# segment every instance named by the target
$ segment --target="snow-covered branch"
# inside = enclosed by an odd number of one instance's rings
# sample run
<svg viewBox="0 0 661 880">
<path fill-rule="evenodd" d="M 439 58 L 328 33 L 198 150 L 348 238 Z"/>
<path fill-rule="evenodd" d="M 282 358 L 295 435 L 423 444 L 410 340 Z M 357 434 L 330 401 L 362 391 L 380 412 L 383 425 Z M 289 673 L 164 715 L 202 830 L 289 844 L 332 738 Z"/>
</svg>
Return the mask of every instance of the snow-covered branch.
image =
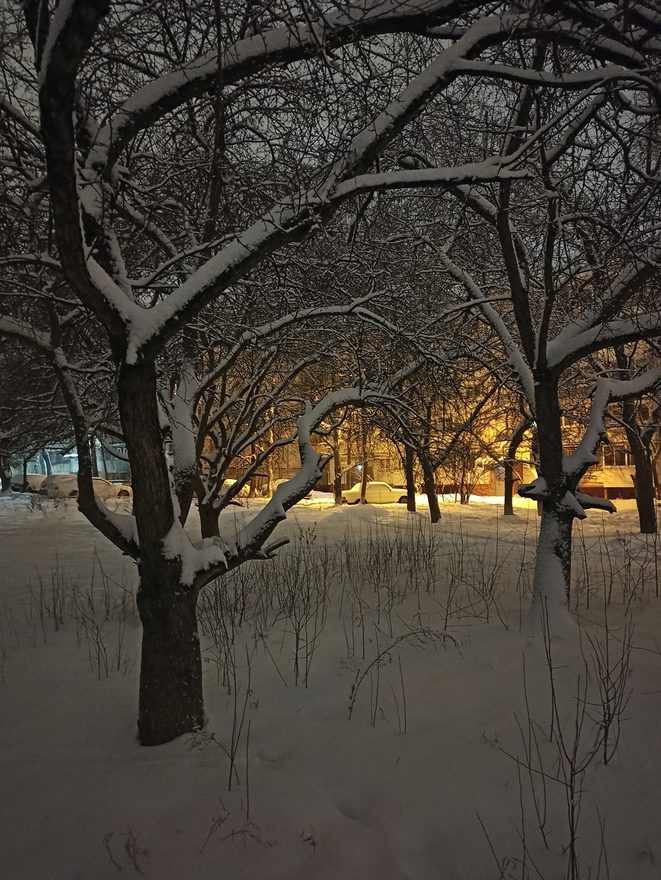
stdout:
<svg viewBox="0 0 661 880">
<path fill-rule="evenodd" d="M 49 333 L 39 330 L 26 322 L 14 318 L 6 315 L 0 318 L 0 336 L 4 335 L 19 339 L 44 352 L 51 354 L 52 348 L 51 337 Z"/>
<path fill-rule="evenodd" d="M 325 52 L 348 41 L 382 33 L 426 30 L 433 25 L 441 25 L 465 11 L 466 3 L 454 0 L 363 0 L 348 4 L 342 9 L 320 16 L 318 21 L 309 23 L 286 20 L 281 26 L 243 38 L 225 48 L 220 57 L 216 49 L 146 84 L 127 99 L 100 130 L 88 158 L 88 165 L 97 169 L 112 166 L 122 150 L 136 134 L 188 100 L 209 90 L 220 80 L 227 88 L 248 75 L 273 65 L 290 63 L 318 54 L 322 46 Z M 498 28 L 498 32 L 507 33 L 513 22 L 523 19 L 508 16 L 508 21 Z"/>
<path fill-rule="evenodd" d="M 345 304 L 325 306 L 318 306 L 297 310 L 268 322 L 249 329 L 243 332 L 218 364 L 198 381 L 198 386 L 195 393 L 198 397 L 207 388 L 211 385 L 232 366 L 243 351 L 248 347 L 262 342 L 295 325 L 308 321 L 331 317 L 348 316 L 360 311 L 362 316 L 366 317 L 364 306 L 380 295 L 381 290 L 374 290 L 363 296 L 356 298 Z"/>
<path fill-rule="evenodd" d="M 549 367 L 561 371 L 591 353 L 639 339 L 649 339 L 661 335 L 661 314 L 654 312 L 644 314 L 628 319 L 622 318 L 610 320 L 602 325 L 593 325 L 592 320 L 571 323 L 547 344 Z M 585 330 L 586 322 L 591 325 Z"/>
<path fill-rule="evenodd" d="M 420 240 L 425 242 L 431 248 L 438 257 L 441 264 L 451 276 L 463 286 L 468 296 L 469 302 L 473 303 L 481 312 L 487 322 L 497 334 L 500 339 L 509 362 L 517 374 L 522 386 L 531 405 L 534 406 L 534 393 L 532 373 L 503 318 L 493 306 L 470 274 L 455 263 L 449 256 L 445 249 L 436 246 L 429 238 L 421 236 Z"/>
<path fill-rule="evenodd" d="M 601 378 L 597 381 L 592 396 L 589 422 L 578 448 L 571 455 L 564 457 L 563 470 L 574 478 L 583 476 L 592 465 L 597 463 L 595 452 L 606 436 L 605 417 L 608 404 L 613 401 L 620 401 L 649 392 L 661 385 L 661 367 L 657 367 L 628 380 Z"/>
<path fill-rule="evenodd" d="M 127 555 L 137 558 L 139 553 L 135 520 L 133 516 L 113 513 L 95 494 L 92 477 L 93 473 L 89 443 L 88 422 L 84 407 L 71 374 L 65 354 L 59 346 L 55 345 L 53 349 L 53 363 L 71 418 L 78 456 L 78 507 L 92 525 Z"/>
</svg>

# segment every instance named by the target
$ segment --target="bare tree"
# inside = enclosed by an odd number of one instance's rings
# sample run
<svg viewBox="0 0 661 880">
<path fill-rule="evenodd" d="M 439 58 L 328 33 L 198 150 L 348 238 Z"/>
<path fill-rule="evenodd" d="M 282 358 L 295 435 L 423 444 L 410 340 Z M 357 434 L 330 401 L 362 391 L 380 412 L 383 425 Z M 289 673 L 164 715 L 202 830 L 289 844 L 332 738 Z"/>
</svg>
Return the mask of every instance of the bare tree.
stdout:
<svg viewBox="0 0 661 880">
<path fill-rule="evenodd" d="M 642 398 L 626 397 L 621 402 L 621 422 L 624 428 L 634 466 L 634 481 L 640 530 L 644 534 L 654 534 L 657 530 L 656 506 L 655 502 L 657 491 L 651 448 L 654 436 L 657 431 L 661 417 L 661 379 L 655 388 L 650 386 L 649 391 L 657 393 Z M 640 373 L 641 369 L 636 362 L 641 362 L 641 356 L 632 348 L 628 352 L 624 346 L 615 348 L 615 356 L 620 379 L 624 381 Z M 642 371 L 647 370 L 652 359 L 648 352 L 642 356 Z"/>
<path fill-rule="evenodd" d="M 78 504 L 90 521 L 120 549 L 137 560 L 140 577 L 138 604 L 143 630 L 139 717 L 140 742 L 156 745 L 202 725 L 204 718 L 196 601 L 206 582 L 249 559 L 269 556 L 268 538 L 287 511 L 318 480 L 322 459 L 312 446 L 312 431 L 335 407 L 389 396 L 397 383 L 340 390 L 307 407 L 297 423 L 302 468 L 233 540 L 208 540 L 194 547 L 183 531 L 163 444 L 157 361 L 214 304 L 221 305 L 276 249 L 306 237 L 350 200 L 373 191 L 433 187 L 455 192 L 462 206 L 493 224 L 502 246 L 520 345 L 487 296 L 449 253 L 440 250 L 443 267 L 494 325 L 528 395 L 540 428 L 542 479 L 527 490 L 544 504 L 537 584 L 538 596 L 553 597 L 568 578 L 567 542 L 573 518 L 584 508 L 571 489 L 600 435 L 598 414 L 578 456 L 562 468 L 557 378 L 566 365 L 598 346 L 657 331 L 658 315 L 618 316 L 656 265 L 656 239 L 638 235 L 635 253 L 598 308 L 584 310 L 560 338 L 548 335 L 557 292 L 549 277 L 561 232 L 558 206 L 562 187 L 552 178 L 562 160 L 581 150 L 576 137 L 623 82 L 620 102 L 641 101 L 654 84 L 649 71 L 661 49 L 643 9 L 633 13 L 625 2 L 587 12 L 583 2 L 499 4 L 461 0 L 336 3 L 325 13 L 314 4 L 235 4 L 210 30 L 206 3 L 180 4 L 174 17 L 161 1 L 130 12 L 105 0 L 71 0 L 50 11 L 42 0 L 28 0 L 19 8 L 3 9 L 3 66 L 11 96 L 2 100 L 4 211 L 24 228 L 18 256 L 4 257 L 2 333 L 48 351 L 72 419 L 80 463 Z M 134 491 L 133 518 L 113 517 L 94 497 L 85 407 L 61 329 L 72 309 L 103 329 L 106 356 L 113 365 L 120 421 L 132 468 Z M 470 152 L 420 168 L 393 162 L 407 126 L 447 93 L 454 119 L 462 82 L 488 98 L 501 86 L 514 113 L 504 147 L 487 142 L 480 156 Z M 547 198 L 545 299 L 536 328 L 531 313 L 530 261 L 511 221 L 514 185 L 532 178 L 540 183 L 533 198 Z M 204 168 L 213 167 L 204 236 L 196 228 L 200 200 L 189 197 L 190 174 L 180 175 L 173 154 L 183 162 L 196 140 L 206 140 Z M 396 69 L 399 33 L 418 36 L 419 70 Z M 297 84 L 315 97 L 307 115 L 277 95 L 291 95 Z M 234 150 L 254 172 L 235 187 L 227 159 Z M 394 66 L 384 65 L 382 51 L 370 56 L 371 41 L 387 33 Z M 538 95 L 549 92 L 559 105 L 530 118 Z M 595 414 L 617 390 L 610 385 L 595 394 Z M 494 183 L 495 202 L 476 194 L 475 186 Z M 531 62 L 530 44 L 557 49 L 533 52 L 543 63 Z M 264 177 L 259 170 L 279 165 L 280 174 Z M 26 289 L 17 267 L 35 282 Z M 546 577 L 547 567 L 561 571 L 559 579 Z M 237 133 L 231 149 L 221 141 Z M 542 150 L 536 166 L 529 157 Z"/>
</svg>

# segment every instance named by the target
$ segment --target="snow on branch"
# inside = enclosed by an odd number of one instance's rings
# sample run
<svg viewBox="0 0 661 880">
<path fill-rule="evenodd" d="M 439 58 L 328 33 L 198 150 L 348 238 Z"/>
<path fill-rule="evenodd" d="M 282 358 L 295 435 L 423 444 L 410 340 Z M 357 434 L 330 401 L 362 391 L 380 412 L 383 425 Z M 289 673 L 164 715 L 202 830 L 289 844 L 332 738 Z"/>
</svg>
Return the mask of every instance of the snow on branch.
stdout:
<svg viewBox="0 0 661 880">
<path fill-rule="evenodd" d="M 198 385 L 192 364 L 187 360 L 181 365 L 177 386 L 169 400 L 162 399 L 163 410 L 169 425 L 172 443 L 174 464 L 174 476 L 175 490 L 179 489 L 179 483 L 193 472 L 197 460 L 195 431 L 193 425 L 193 413 L 195 402 L 195 396 Z"/>
<path fill-rule="evenodd" d="M 312 440 L 312 433 L 328 415 L 341 406 L 381 401 L 391 396 L 393 383 L 378 387 L 348 387 L 329 393 L 314 406 L 308 402 L 304 412 L 298 419 L 298 439 L 301 468 L 294 477 L 277 487 L 273 496 L 256 516 L 240 530 L 234 543 L 227 543 L 221 538 L 207 538 L 194 543 L 189 539 L 179 521 L 175 521 L 163 543 L 165 559 L 180 559 L 182 567 L 181 580 L 183 584 L 201 586 L 227 569 L 235 567 L 248 559 L 268 558 L 275 548 L 263 546 L 278 524 L 286 518 L 286 511 L 308 494 L 321 476 L 325 458 L 315 450 Z"/>
<path fill-rule="evenodd" d="M 549 71 L 515 67 L 488 62 L 471 60 L 459 62 L 458 65 L 463 73 L 541 87 L 558 88 L 565 90 L 580 90 L 592 86 L 597 86 L 622 80 L 631 81 L 654 87 L 652 79 L 639 70 L 633 70 L 621 65 L 577 71 L 573 73 L 558 76 Z M 639 66 L 644 68 L 644 62 L 642 58 Z"/>
<path fill-rule="evenodd" d="M 333 193 L 333 199 L 340 200 L 367 192 L 382 191 L 393 189 L 435 187 L 445 184 L 456 186 L 492 182 L 508 179 L 528 179 L 532 175 L 526 170 L 511 170 L 507 168 L 508 157 L 496 156 L 486 160 L 461 166 L 430 168 L 358 175 L 337 186 Z"/>
<path fill-rule="evenodd" d="M 605 498 L 601 498 L 584 493 L 576 492 L 575 497 L 578 501 L 582 509 L 582 510 L 595 509 L 603 510 L 609 513 L 613 513 L 617 512 L 617 509 L 613 502 Z"/>
<path fill-rule="evenodd" d="M 355 193 L 355 186 L 350 180 L 364 173 L 378 154 L 429 101 L 460 74 L 456 61 L 477 55 L 485 47 L 505 37 L 509 28 L 524 21 L 526 17 L 506 15 L 481 18 L 452 46 L 444 50 L 352 140 L 344 154 L 335 164 L 319 189 L 304 191 L 270 211 L 205 263 L 165 300 L 142 314 L 129 314 L 116 296 L 112 296 L 112 306 L 130 325 L 127 356 L 128 363 L 134 363 L 144 347 L 156 348 L 189 317 L 274 249 L 316 223 L 320 216 L 329 217 L 344 199 Z M 415 175 L 405 172 L 391 181 L 400 185 L 420 185 L 427 175 L 442 183 L 442 174 L 449 174 L 446 183 L 462 184 L 453 173 L 438 169 Z M 472 181 L 479 170 L 490 175 L 506 173 L 492 166 L 471 167 L 466 180 Z M 94 280 L 107 298 L 111 293 L 101 278 Z"/>
<path fill-rule="evenodd" d="M 207 91 L 219 80 L 226 86 L 236 83 L 243 77 L 272 65 L 291 63 L 365 36 L 391 32 L 427 30 L 431 24 L 442 25 L 464 11 L 465 3 L 452 0 L 364 0 L 347 4 L 343 9 L 321 15 L 317 21 L 304 22 L 288 19 L 280 26 L 241 39 L 226 47 L 222 53 L 220 71 L 218 67 L 218 52 L 215 48 L 183 66 L 145 84 L 129 97 L 100 130 L 88 158 L 89 167 L 102 168 L 114 164 L 120 152 L 136 134 L 191 98 Z M 507 34 L 507 25 L 500 30 Z"/>
<path fill-rule="evenodd" d="M 456 264 L 450 257 L 445 248 L 438 247 L 432 240 L 425 236 L 417 236 L 437 254 L 442 265 L 451 276 L 463 286 L 468 296 L 468 301 L 480 309 L 485 319 L 496 333 L 500 339 L 510 364 L 517 374 L 530 405 L 534 406 L 535 398 L 532 373 L 503 318 L 493 306 L 473 278 L 471 274 Z"/>
<path fill-rule="evenodd" d="M 5 265 L 35 265 L 60 270 L 61 266 L 60 262 L 46 253 L 36 254 L 38 253 L 25 253 L 21 254 L 10 254 L 0 257 L 0 266 Z"/>
<path fill-rule="evenodd" d="M 356 298 L 345 304 L 315 307 L 300 309 L 269 322 L 249 329 L 243 332 L 232 346 L 226 356 L 207 374 L 200 378 L 194 395 L 198 396 L 228 370 L 240 355 L 247 347 L 261 342 L 289 327 L 307 321 L 327 317 L 348 316 L 360 310 L 363 315 L 362 308 L 380 294 L 380 290 L 374 290 L 363 296 Z"/>
<path fill-rule="evenodd" d="M 618 315 L 623 307 L 633 296 L 642 284 L 661 268 L 661 236 L 657 235 L 645 252 L 624 267 L 601 299 L 599 307 L 585 314 L 582 320 L 568 326 L 549 344 L 556 349 L 555 360 L 559 361 L 558 352 L 569 349 L 580 349 L 580 342 L 576 342 L 579 336 L 593 330 L 608 335 L 610 324 Z"/>
<path fill-rule="evenodd" d="M 592 396 L 589 422 L 583 437 L 577 449 L 563 460 L 563 472 L 574 478 L 583 476 L 592 465 L 599 461 L 594 454 L 606 436 L 605 417 L 607 407 L 610 402 L 638 396 L 653 389 L 661 384 L 661 367 L 657 367 L 629 380 L 620 380 L 601 378 L 597 380 Z"/>
<path fill-rule="evenodd" d="M 78 0 L 60 0 L 49 22 L 47 38 L 42 52 L 39 73 L 39 85 L 41 86 L 48 74 L 51 54 L 58 40 L 63 36 L 67 26 L 71 24 L 76 12 L 76 5 L 83 6 Z M 42 5 L 42 14 L 49 14 L 47 5 Z"/>
<path fill-rule="evenodd" d="M 0 317 L 0 336 L 8 336 L 19 339 L 42 351 L 52 354 L 52 348 L 51 337 L 49 333 L 39 330 L 27 323 L 8 316 Z"/>
<path fill-rule="evenodd" d="M 314 406 L 308 403 L 304 413 L 298 418 L 298 440 L 301 468 L 293 478 L 278 486 L 272 498 L 258 514 L 247 525 L 242 528 L 237 537 L 236 552 L 238 560 L 252 556 L 259 552 L 277 524 L 286 518 L 286 511 L 305 496 L 314 486 L 321 476 L 325 458 L 315 450 L 311 437 L 314 429 L 337 408 L 352 404 L 363 404 L 371 400 L 375 402 L 389 392 L 385 388 L 351 387 L 337 390 L 328 394 Z"/>
<path fill-rule="evenodd" d="M 314 447 L 312 435 L 331 414 L 340 407 L 352 405 L 394 405 L 395 392 L 399 384 L 418 370 L 424 361 L 421 357 L 405 366 L 384 384 L 345 387 L 329 393 L 314 405 L 308 402 L 297 422 L 297 434 L 301 464 L 299 472 L 292 478 L 278 486 L 273 496 L 256 516 L 239 530 L 234 544 L 226 543 L 221 540 L 209 543 L 211 539 L 194 546 L 189 543 L 182 549 L 178 522 L 168 537 L 168 552 L 180 557 L 189 577 L 193 577 L 198 588 L 227 568 L 234 568 L 248 559 L 267 558 L 285 541 L 269 547 L 264 545 L 279 523 L 286 518 L 286 512 L 312 489 L 320 477 L 326 460 Z"/>
<path fill-rule="evenodd" d="M 41 133 L 38 126 L 31 121 L 22 113 L 20 109 L 10 102 L 7 98 L 0 94 L 0 112 L 9 116 L 25 130 L 41 142 Z"/>
<path fill-rule="evenodd" d="M 206 538 L 196 542 L 192 542 L 184 530 L 179 520 L 175 519 L 169 532 L 162 541 L 164 558 L 170 560 L 180 560 L 181 566 L 180 582 L 187 586 L 193 586 L 203 573 L 213 570 L 212 578 L 216 576 L 222 571 L 227 569 L 229 549 L 219 538 Z"/>
<path fill-rule="evenodd" d="M 586 327 L 586 323 L 592 324 L 592 317 L 585 321 L 570 323 L 553 339 L 547 344 L 548 366 L 553 369 L 563 370 L 587 355 L 603 349 L 639 339 L 650 338 L 661 335 L 661 313 L 655 312 L 640 315 L 629 319 L 613 319 L 603 324 Z"/>
<path fill-rule="evenodd" d="M 77 146 L 74 124 L 76 88 L 75 81 L 78 69 L 92 41 L 99 23 L 108 10 L 107 0 L 62 0 L 50 19 L 48 37 L 42 54 L 39 75 L 39 95 L 42 133 L 45 144 L 50 193 L 58 247 L 64 273 L 83 303 L 94 310 L 110 332 L 121 338 L 125 332 L 126 316 L 113 285 L 128 303 L 127 294 L 105 276 L 100 287 L 95 285 L 88 263 L 88 249 L 85 244 L 81 222 L 81 207 L 86 195 L 80 191 L 76 162 Z M 45 15 L 48 7 L 46 3 L 43 7 Z"/>
<path fill-rule="evenodd" d="M 616 508 L 611 501 L 568 489 L 564 494 L 559 504 L 560 508 L 571 514 L 578 519 L 586 519 L 585 510 L 593 508 L 605 510 L 610 513 L 616 512 Z M 552 497 L 544 477 L 539 477 L 530 483 L 519 485 L 518 494 L 522 497 L 542 503 Z"/>
<path fill-rule="evenodd" d="M 612 379 L 608 380 L 610 387 L 610 401 L 621 401 L 629 398 L 638 397 L 645 393 L 653 394 L 661 388 L 661 366 L 647 371 L 629 380 L 622 380 Z"/>
<path fill-rule="evenodd" d="M 599 462 L 595 452 L 606 437 L 605 417 L 607 408 L 610 402 L 623 400 L 653 391 L 661 386 L 661 367 L 657 367 L 629 380 L 619 380 L 604 378 L 598 379 L 593 391 L 588 425 L 577 449 L 570 455 L 563 457 L 563 467 L 565 491 L 560 502 L 560 506 L 577 518 L 584 518 L 586 509 L 595 508 L 615 512 L 616 508 L 610 501 L 577 491 L 576 488 L 591 466 Z M 520 485 L 518 491 L 521 496 L 542 502 L 552 497 L 546 481 L 542 476 L 530 483 Z"/>
</svg>

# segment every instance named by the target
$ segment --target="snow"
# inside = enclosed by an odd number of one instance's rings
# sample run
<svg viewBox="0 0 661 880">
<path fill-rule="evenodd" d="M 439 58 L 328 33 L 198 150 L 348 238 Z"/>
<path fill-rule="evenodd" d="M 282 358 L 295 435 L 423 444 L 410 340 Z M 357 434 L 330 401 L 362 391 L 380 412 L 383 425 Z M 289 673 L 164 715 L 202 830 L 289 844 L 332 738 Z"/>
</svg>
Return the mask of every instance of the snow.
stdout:
<svg viewBox="0 0 661 880">
<path fill-rule="evenodd" d="M 370 31 L 379 32 L 373 21 L 383 22 L 383 32 L 390 30 L 389 19 L 400 19 L 423 12 L 431 13 L 433 9 L 444 5 L 443 0 L 389 0 L 352 4 L 347 9 L 325 14 L 322 20 L 307 25 L 286 19 L 283 25 L 238 40 L 224 50 L 222 61 L 224 84 L 232 84 L 249 68 L 257 69 L 289 59 L 293 60 L 317 52 L 324 41 L 329 47 L 335 38 L 348 28 L 352 30 L 371 21 Z M 109 150 L 113 144 L 124 141 L 144 126 L 146 118 L 155 119 L 177 106 L 189 96 L 207 89 L 216 76 L 218 65 L 217 51 L 213 50 L 181 67 L 173 70 L 142 86 L 129 98 L 100 131 L 88 158 L 90 167 L 102 167 L 107 163 Z"/>
<path fill-rule="evenodd" d="M 43 49 L 38 79 L 40 88 L 42 87 L 47 77 L 51 54 L 57 40 L 66 26 L 73 13 L 76 0 L 60 0 L 50 19 L 47 38 Z M 41 14 L 47 14 L 46 10 Z"/>
<path fill-rule="evenodd" d="M 521 21 L 520 17 L 506 15 L 481 18 L 456 43 L 445 50 L 423 71 L 361 131 L 353 138 L 343 156 L 335 164 L 317 189 L 300 192 L 287 202 L 275 207 L 210 258 L 165 299 L 149 310 L 141 310 L 124 302 L 117 286 L 90 260 L 90 274 L 95 284 L 129 327 L 126 361 L 130 364 L 137 361 L 141 348 L 163 334 L 168 324 L 205 297 L 209 292 L 227 285 L 235 275 L 252 262 L 274 242 L 286 238 L 289 230 L 297 229 L 296 220 L 319 208 L 323 208 L 348 196 L 354 184 L 350 179 L 368 156 L 392 139 L 402 127 L 458 73 L 457 63 L 507 28 Z M 190 70 L 184 68 L 148 84 L 127 102 L 111 130 L 103 130 L 88 160 L 89 167 L 103 166 L 110 141 L 110 131 L 116 136 L 124 123 L 128 125 L 132 116 L 154 106 L 189 82 Z M 455 170 L 449 173 L 449 181 L 462 183 L 478 174 L 520 176 L 523 172 L 501 171 L 490 162 L 467 166 L 465 174 L 457 179 Z M 291 31 L 281 29 L 259 38 L 258 57 L 269 54 L 274 39 L 280 51 L 293 40 L 298 41 Z M 417 171 L 396 173 L 391 180 L 408 185 L 443 175 L 440 169 L 422 169 Z M 248 38 L 243 48 L 231 47 L 244 61 L 255 49 L 253 38 Z M 209 63 L 202 59 L 193 63 L 204 79 L 209 73 Z M 367 178 L 357 178 L 360 189 L 367 183 Z"/>
<path fill-rule="evenodd" d="M 121 508 L 121 504 L 118 504 L 112 499 L 101 500 L 95 496 L 97 506 L 105 517 L 109 520 L 122 536 L 127 541 L 139 546 L 139 542 L 135 517 L 126 510 Z M 113 509 L 114 504 L 118 509 Z"/>
<path fill-rule="evenodd" d="M 203 640 L 208 727 L 202 734 L 146 750 L 135 742 L 139 626 L 133 603 L 137 567 L 95 532 L 74 507 L 16 493 L 0 498 L 0 694 L 5 722 L 0 728 L 2 876 L 14 880 L 144 876 L 151 879 L 336 880 L 472 880 L 499 876 L 486 834 L 499 859 L 520 859 L 522 805 L 529 851 L 545 877 L 566 877 L 566 807 L 562 785 L 546 779 L 548 850 L 540 839 L 530 791 L 522 733 L 528 730 L 526 706 L 539 727 L 541 761 L 549 777 L 557 775 L 557 751 L 545 741 L 550 708 L 546 647 L 518 631 L 527 607 L 538 519 L 532 502 L 516 498 L 516 517 L 503 517 L 494 498 L 467 506 L 443 503 L 441 524 L 431 528 L 425 508 L 411 516 L 399 505 L 336 508 L 319 492 L 295 509 L 277 532 L 293 541 L 277 560 L 246 565 L 222 582 L 227 609 L 243 596 L 264 599 L 260 623 L 237 625 L 235 654 L 239 716 L 245 701 L 245 719 L 236 750 L 236 776 L 227 790 L 235 699 L 223 683 L 222 640 L 213 639 L 213 609 L 221 599 L 208 588 L 203 595 Z M 625 500 L 617 517 L 595 512 L 576 528 L 575 569 L 582 648 L 572 638 L 551 643 L 555 686 L 569 735 L 578 674 L 585 673 L 580 650 L 589 655 L 588 635 L 603 638 L 604 608 L 599 598 L 613 588 L 608 613 L 614 654 L 624 636 L 625 611 L 636 619 L 631 696 L 616 755 L 606 767 L 597 756 L 585 772 L 578 845 L 584 876 L 599 863 L 601 815 L 611 878 L 658 878 L 658 780 L 661 758 L 658 633 L 661 619 L 653 573 L 660 540 L 635 534 L 635 507 Z M 305 687 L 305 648 L 301 646 L 299 683 L 294 683 L 294 617 L 283 612 L 288 595 L 303 610 L 308 588 L 311 595 L 329 595 L 323 619 L 311 607 L 301 635 L 314 646 Z M 237 534 L 261 503 L 221 513 L 222 530 Z M 63 619 L 57 626 L 49 612 L 64 597 Z M 521 877 L 521 865 L 511 861 L 508 873 Z"/>
<path fill-rule="evenodd" d="M 620 380 L 601 378 L 597 380 L 592 395 L 589 422 L 579 446 L 571 455 L 563 457 L 563 471 L 568 474 L 578 474 L 597 462 L 595 451 L 606 436 L 604 420 L 607 406 L 610 401 L 636 396 L 657 386 L 661 381 L 661 367 L 652 368 L 629 380 Z"/>
<path fill-rule="evenodd" d="M 547 346 L 549 366 L 567 366 L 589 353 L 613 346 L 633 336 L 653 335 L 659 329 L 660 323 L 658 312 L 653 313 L 638 315 L 633 320 L 621 319 L 612 319 L 605 323 L 591 325 L 592 317 L 586 322 L 570 322 Z"/>
<path fill-rule="evenodd" d="M 489 159 L 482 162 L 470 163 L 454 167 L 425 168 L 392 172 L 368 173 L 356 176 L 337 186 L 334 192 L 334 197 L 340 199 L 375 190 L 449 185 L 454 186 L 509 179 L 525 179 L 531 176 L 527 170 L 508 170 L 502 160 Z"/>
<path fill-rule="evenodd" d="M 163 541 L 164 558 L 173 560 L 180 559 L 182 567 L 181 576 L 181 583 L 188 586 L 192 586 L 197 575 L 215 565 L 226 563 L 226 549 L 219 538 L 207 538 L 193 543 L 176 519 Z"/>
<path fill-rule="evenodd" d="M 164 408 L 167 423 L 171 431 L 175 474 L 188 472 L 193 468 L 196 460 L 195 436 L 192 420 L 192 414 L 195 403 L 194 396 L 199 384 L 195 376 L 193 365 L 189 362 L 185 362 L 181 368 L 178 386 Z"/>
<path fill-rule="evenodd" d="M 34 345 L 49 352 L 51 348 L 51 339 L 49 334 L 39 330 L 24 322 L 15 319 L 10 316 L 0 317 L 0 332 L 23 339 Z"/>
</svg>

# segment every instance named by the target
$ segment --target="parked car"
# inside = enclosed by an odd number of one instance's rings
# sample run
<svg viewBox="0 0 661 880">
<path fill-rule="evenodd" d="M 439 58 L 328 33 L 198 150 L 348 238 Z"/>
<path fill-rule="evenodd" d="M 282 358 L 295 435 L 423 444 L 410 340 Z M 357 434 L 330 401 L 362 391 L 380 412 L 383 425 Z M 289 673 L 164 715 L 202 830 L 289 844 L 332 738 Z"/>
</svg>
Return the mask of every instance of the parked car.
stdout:
<svg viewBox="0 0 661 880">
<path fill-rule="evenodd" d="M 223 483 L 221 491 L 221 495 L 226 494 L 233 485 L 236 484 L 237 480 L 232 478 L 226 478 Z M 240 490 L 238 493 L 238 497 L 248 497 L 250 490 L 250 486 L 247 482 Z"/>
<path fill-rule="evenodd" d="M 59 498 L 76 497 L 78 493 L 77 474 L 56 474 L 45 478 L 39 490 L 40 494 L 53 498 Z M 95 477 L 93 483 L 95 495 L 102 500 L 113 498 L 129 498 L 133 495 L 131 486 L 125 483 L 111 482 L 103 478 Z"/>
<path fill-rule="evenodd" d="M 39 492 L 43 483 L 47 476 L 43 474 L 26 474 L 26 491 L 33 492 Z M 23 491 L 23 474 L 14 474 L 12 477 L 11 484 L 12 488 L 16 491 Z"/>
<path fill-rule="evenodd" d="M 100 478 L 93 478 L 93 482 L 96 487 L 100 480 L 104 483 L 108 482 L 113 489 L 115 494 L 108 497 L 128 498 L 132 498 L 133 494 L 132 486 L 124 481 L 107 481 Z M 95 488 L 96 494 L 100 494 L 99 490 Z"/>
<path fill-rule="evenodd" d="M 366 493 L 365 498 L 368 503 L 406 503 L 406 494 L 405 490 L 398 488 L 393 488 L 389 484 L 382 482 L 368 482 L 366 486 Z M 357 483 L 349 489 L 342 492 L 342 503 L 355 504 L 359 503 L 361 495 L 361 483 Z"/>
</svg>

